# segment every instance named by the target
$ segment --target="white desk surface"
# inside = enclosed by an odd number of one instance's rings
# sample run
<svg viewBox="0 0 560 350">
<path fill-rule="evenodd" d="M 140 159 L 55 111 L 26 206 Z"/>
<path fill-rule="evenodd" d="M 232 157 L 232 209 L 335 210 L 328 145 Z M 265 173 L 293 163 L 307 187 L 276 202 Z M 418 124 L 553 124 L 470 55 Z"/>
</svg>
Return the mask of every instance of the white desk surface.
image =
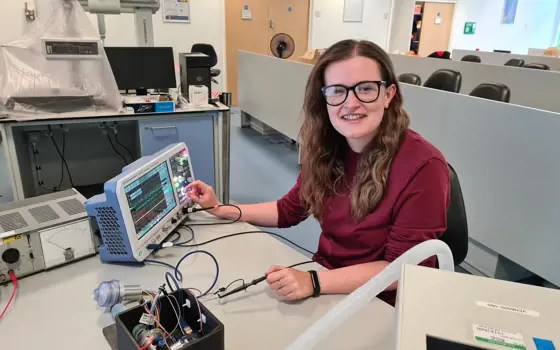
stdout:
<svg viewBox="0 0 560 350">
<path fill-rule="evenodd" d="M 162 266 L 134 267 L 101 263 L 97 256 L 50 271 L 24 278 L 20 281 L 18 296 L 12 308 L 0 323 L 1 349 L 81 349 L 111 350 L 102 333 L 102 328 L 112 323 L 111 317 L 100 308 L 92 298 L 92 292 L 102 281 L 116 279 L 125 284 L 138 284 L 147 289 L 154 289 L 165 282 L 164 273 L 171 270 Z M 264 282 L 245 291 L 222 300 L 210 299 L 202 302 L 225 326 L 225 349 L 283 349 L 345 296 L 339 295 L 328 295 L 297 302 L 286 302 L 277 298 Z M 201 247 L 215 255 L 220 265 L 220 274 L 216 289 L 238 278 L 243 278 L 247 281 L 262 276 L 271 264 L 286 265 L 304 261 L 308 258 L 269 235 L 257 233 L 224 239 Z M 394 338 L 394 308 L 376 298 L 368 306 L 345 322 L 343 326 L 318 345 L 316 349 L 391 349 Z M 209 287 L 215 273 L 215 267 L 210 257 L 200 254 L 195 254 L 184 261 L 180 269 L 184 276 L 182 287 L 194 287 L 204 291 Z M 242 222 L 233 225 L 195 226 L 196 242 L 202 242 L 224 234 L 255 230 L 253 226 Z M 174 265 L 182 255 L 196 248 L 170 248 L 161 251 L 151 257 Z M 0 310 L 5 306 L 13 286 L 9 285 L 0 287 Z M 302 265 L 302 269 L 323 269 L 318 265 Z"/>
<path fill-rule="evenodd" d="M 47 113 L 27 114 L 21 114 L 4 112 L 0 113 L 0 123 L 17 122 L 22 122 L 42 120 L 82 119 L 120 117 L 118 118 L 125 117 L 133 118 L 184 113 L 211 112 L 221 112 L 229 110 L 229 107 L 218 102 L 216 107 L 212 105 L 202 106 L 195 106 L 187 105 L 175 110 L 174 112 L 135 113 L 129 114 L 124 113 L 124 109 L 121 113 L 113 111 L 100 111 L 94 112 L 86 110 L 87 111 L 80 111 L 56 114 L 58 113 L 49 114 Z"/>
</svg>

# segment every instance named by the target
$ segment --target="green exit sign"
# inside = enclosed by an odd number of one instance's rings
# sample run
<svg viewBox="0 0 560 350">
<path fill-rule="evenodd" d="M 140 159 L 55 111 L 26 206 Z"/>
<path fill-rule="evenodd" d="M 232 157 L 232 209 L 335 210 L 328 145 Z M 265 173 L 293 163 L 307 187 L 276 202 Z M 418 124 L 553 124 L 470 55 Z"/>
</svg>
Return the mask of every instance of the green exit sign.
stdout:
<svg viewBox="0 0 560 350">
<path fill-rule="evenodd" d="M 464 34 L 466 34 L 470 35 L 475 34 L 476 24 L 476 22 L 465 22 L 464 29 Z"/>
</svg>

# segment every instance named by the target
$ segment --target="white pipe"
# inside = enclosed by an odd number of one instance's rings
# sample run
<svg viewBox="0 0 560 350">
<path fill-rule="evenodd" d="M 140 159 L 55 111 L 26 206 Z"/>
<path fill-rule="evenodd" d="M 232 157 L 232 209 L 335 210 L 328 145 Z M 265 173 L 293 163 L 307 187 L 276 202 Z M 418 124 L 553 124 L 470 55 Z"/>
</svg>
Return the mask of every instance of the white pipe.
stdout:
<svg viewBox="0 0 560 350">
<path fill-rule="evenodd" d="M 399 279 L 402 269 L 405 264 L 412 264 L 416 265 L 429 258 L 436 255 L 438 259 L 439 268 L 445 270 L 454 271 L 454 266 L 453 257 L 450 248 L 443 242 L 439 240 L 429 240 L 417 245 L 409 250 L 391 263 L 378 274 L 345 298 L 331 309 L 327 314 L 309 328 L 302 334 L 290 345 L 285 349 L 290 350 L 308 350 L 313 348 L 317 343 L 328 335 L 348 318 L 357 312 L 365 306 L 374 298 L 392 284 Z"/>
</svg>

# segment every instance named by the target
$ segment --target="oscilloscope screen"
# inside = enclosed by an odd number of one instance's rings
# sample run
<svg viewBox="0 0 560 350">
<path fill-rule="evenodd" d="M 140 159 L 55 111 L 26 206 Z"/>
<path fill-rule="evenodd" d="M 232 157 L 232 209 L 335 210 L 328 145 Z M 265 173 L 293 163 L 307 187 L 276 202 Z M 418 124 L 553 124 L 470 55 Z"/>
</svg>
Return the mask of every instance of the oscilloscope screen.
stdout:
<svg viewBox="0 0 560 350">
<path fill-rule="evenodd" d="M 175 207 L 176 203 L 170 178 L 167 163 L 165 161 L 137 179 L 126 185 L 124 189 L 130 209 L 138 239 L 142 238 L 151 229 Z"/>
</svg>

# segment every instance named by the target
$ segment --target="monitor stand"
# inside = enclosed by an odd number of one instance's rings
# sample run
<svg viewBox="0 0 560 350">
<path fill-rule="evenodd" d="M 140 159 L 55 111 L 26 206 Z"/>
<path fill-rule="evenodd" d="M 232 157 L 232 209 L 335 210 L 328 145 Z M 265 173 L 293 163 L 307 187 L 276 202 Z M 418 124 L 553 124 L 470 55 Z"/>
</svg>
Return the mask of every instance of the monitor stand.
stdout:
<svg viewBox="0 0 560 350">
<path fill-rule="evenodd" d="M 139 96 L 144 96 L 148 95 L 148 92 L 146 88 L 137 88 L 136 91 L 136 95 Z"/>
</svg>

